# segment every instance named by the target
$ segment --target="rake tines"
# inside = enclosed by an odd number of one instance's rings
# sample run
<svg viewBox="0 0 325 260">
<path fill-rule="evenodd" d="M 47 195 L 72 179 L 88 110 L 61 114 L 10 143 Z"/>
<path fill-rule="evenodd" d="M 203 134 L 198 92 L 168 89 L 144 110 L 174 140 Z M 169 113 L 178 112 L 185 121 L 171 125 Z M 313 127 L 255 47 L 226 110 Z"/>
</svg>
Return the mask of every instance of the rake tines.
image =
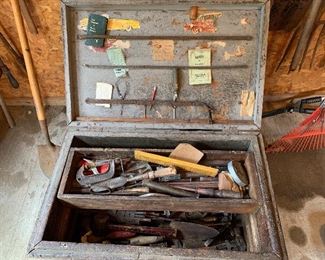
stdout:
<svg viewBox="0 0 325 260">
<path fill-rule="evenodd" d="M 325 102 L 323 101 L 319 108 L 318 108 L 308 117 L 296 128 L 292 131 L 277 141 L 266 149 L 266 152 L 272 153 L 281 152 L 299 152 L 307 150 L 317 150 L 325 148 L 325 123 L 324 125 L 325 117 Z"/>
</svg>

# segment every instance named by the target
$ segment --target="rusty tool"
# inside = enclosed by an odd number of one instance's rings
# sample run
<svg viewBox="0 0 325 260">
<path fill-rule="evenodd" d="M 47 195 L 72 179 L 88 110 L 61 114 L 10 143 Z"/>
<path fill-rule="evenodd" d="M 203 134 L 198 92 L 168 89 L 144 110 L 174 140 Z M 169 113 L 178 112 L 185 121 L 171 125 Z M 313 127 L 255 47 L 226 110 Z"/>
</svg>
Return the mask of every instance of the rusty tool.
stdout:
<svg viewBox="0 0 325 260">
<path fill-rule="evenodd" d="M 129 83 L 127 81 L 125 84 L 126 86 L 124 94 L 121 93 L 119 86 L 119 82 L 121 79 L 122 78 L 118 78 L 118 79 L 114 86 L 115 86 L 119 97 L 121 100 L 125 100 L 126 97 L 128 92 L 129 87 Z M 122 103 L 120 113 L 121 117 L 123 114 L 123 109 L 124 107 Z"/>
<path fill-rule="evenodd" d="M 162 182 L 168 182 L 172 181 L 179 180 L 181 179 L 181 175 L 179 174 L 178 174 L 171 176 L 167 176 L 159 178 L 159 180 L 157 181 Z"/>
<path fill-rule="evenodd" d="M 125 35 L 121 35 L 115 36 L 107 34 L 95 35 L 89 35 L 83 34 L 77 36 L 78 41 L 79 40 L 94 39 L 105 39 L 107 38 L 111 40 L 135 40 L 139 41 L 158 40 L 164 40 L 185 41 L 189 40 L 191 41 L 193 40 L 193 36 L 186 36 L 164 35 L 166 36 L 158 35 L 151 35 L 147 36 L 143 35 L 128 35 L 130 36 Z M 243 36 L 235 35 L 237 36 L 223 35 L 200 35 L 199 38 L 201 40 L 213 40 L 218 41 L 216 40 L 225 41 L 250 41 L 254 39 L 252 36 L 248 36 L 248 35 Z"/>
<path fill-rule="evenodd" d="M 6 40 L 18 55 L 19 53 L 21 57 L 22 55 L 16 45 L 14 41 L 13 42 L 9 35 L 7 31 L 0 21 L 0 30 L 2 34 Z"/>
<path fill-rule="evenodd" d="M 137 211 L 117 210 L 109 210 L 109 216 L 114 218 L 113 219 L 118 223 L 128 224 L 133 225 L 139 225 L 141 221 L 142 222 L 144 221 L 147 222 L 151 222 L 151 219 L 146 217 L 147 216 L 147 212 Z"/>
<path fill-rule="evenodd" d="M 84 101 L 88 104 L 113 104 L 111 105 L 117 104 L 122 105 L 120 104 L 129 105 L 139 105 L 150 106 L 152 102 L 154 106 L 155 105 L 161 105 L 178 106 L 176 107 L 183 106 L 200 106 L 205 107 L 210 110 L 213 110 L 210 106 L 203 102 L 197 101 L 179 101 L 159 100 L 154 100 L 153 102 L 150 100 L 146 100 L 130 99 L 126 100 L 110 99 L 112 100 L 106 99 L 98 99 L 88 98 Z"/>
<path fill-rule="evenodd" d="M 176 173 L 176 169 L 171 167 L 167 167 L 169 168 L 165 168 L 159 169 L 155 171 L 148 172 L 141 175 L 136 176 L 128 178 L 121 176 L 107 180 L 95 184 L 91 186 L 91 190 L 94 192 L 100 192 L 108 190 L 112 190 L 118 188 L 123 187 L 126 183 L 131 182 L 137 181 L 145 179 L 152 179 L 166 176 L 175 175 Z"/>
<path fill-rule="evenodd" d="M 107 235 L 100 236 L 96 235 L 91 231 L 88 231 L 86 234 L 81 237 L 81 242 L 84 243 L 101 243 L 102 241 L 109 240 L 115 240 L 128 239 L 136 236 L 136 233 L 132 232 L 124 231 L 113 231 L 111 232 Z"/>
<path fill-rule="evenodd" d="M 141 174 L 145 173 L 149 171 L 152 171 L 152 168 L 149 163 L 140 161 L 132 161 L 127 165 L 127 169 L 125 171 L 126 174 L 133 173 L 137 172 Z"/>
<path fill-rule="evenodd" d="M 147 106 L 156 105 L 166 105 L 172 107 L 172 108 L 177 107 L 191 106 L 198 107 L 203 107 L 207 109 L 209 124 L 213 123 L 212 116 L 212 112 L 214 109 L 212 108 L 207 104 L 203 102 L 199 101 L 182 101 L 160 100 L 153 100 L 155 101 L 147 100 L 140 100 L 134 99 L 124 100 L 110 99 L 112 100 L 106 99 L 98 99 L 88 98 L 84 101 L 88 104 L 108 104 L 115 105 L 113 104 L 124 105 L 133 105 L 144 106 L 145 108 L 145 112 Z"/>
<path fill-rule="evenodd" d="M 184 186 L 175 186 L 177 187 L 184 190 L 197 193 L 197 194 L 209 197 L 220 198 L 224 198 L 239 199 L 243 198 L 243 194 L 240 192 L 236 192 L 228 190 L 219 190 L 208 188 L 191 188 Z"/>
<path fill-rule="evenodd" d="M 117 68 L 130 69 L 145 70 L 149 69 L 164 70 L 175 70 L 173 69 L 186 70 L 193 69 L 200 70 L 211 69 L 215 70 L 222 69 L 244 69 L 248 68 L 248 66 L 244 64 L 240 65 L 219 65 L 203 66 L 197 67 L 199 66 L 184 66 L 176 65 L 178 66 L 169 65 L 171 66 L 163 65 L 101 65 L 87 64 L 83 64 L 84 67 L 92 69 L 113 69 Z"/>
<path fill-rule="evenodd" d="M 182 240 L 184 249 L 185 248 L 195 248 L 204 247 L 204 242 L 209 239 L 217 237 L 220 233 L 219 231 L 213 228 L 207 226 L 189 222 L 171 221 L 170 226 L 178 231 L 182 234 L 183 240 Z"/>
<path fill-rule="evenodd" d="M 110 193 L 113 195 L 140 195 L 149 193 L 149 188 L 147 187 L 138 187 L 136 188 L 132 188 L 120 190 L 118 190 Z"/>
<path fill-rule="evenodd" d="M 107 227 L 109 230 L 124 231 L 134 232 L 138 234 L 145 234 L 161 236 L 165 237 L 169 237 L 171 238 L 176 237 L 177 233 L 177 230 L 173 228 L 163 227 L 156 227 L 142 226 L 128 225 L 124 225 L 108 224 Z"/>
<path fill-rule="evenodd" d="M 189 162 L 182 160 L 172 158 L 150 153 L 139 150 L 135 150 L 134 153 L 135 159 L 155 163 L 160 165 L 169 166 L 171 165 L 191 172 L 211 177 L 215 177 L 220 171 L 220 169 L 207 166 Z M 248 181 L 247 174 L 243 166 L 240 167 L 240 162 L 230 161 L 227 166 L 229 172 L 232 178 L 238 185 L 243 186 L 248 185 Z"/>
<path fill-rule="evenodd" d="M 91 191 L 95 193 L 100 192 L 109 191 L 107 192 L 111 193 L 111 190 L 122 187 L 127 183 L 127 178 L 123 176 L 119 176 L 102 182 L 91 185 Z"/>
<path fill-rule="evenodd" d="M 186 191 L 172 187 L 168 185 L 155 182 L 146 180 L 144 182 L 143 180 L 143 185 L 150 188 L 151 189 L 158 192 L 165 193 L 175 196 L 180 197 L 196 197 L 196 194 L 191 192 Z"/>
<path fill-rule="evenodd" d="M 6 66 L 1 57 L 0 58 L 0 79 L 2 75 L 2 73 L 5 74 L 9 81 L 11 86 L 16 89 L 19 88 L 19 84 L 18 82 L 12 74 L 8 67 Z"/>
<path fill-rule="evenodd" d="M 168 185 L 179 188 L 184 187 L 193 188 L 191 189 L 207 188 L 218 189 L 218 185 L 219 183 L 216 179 L 216 181 L 180 181 L 168 182 Z"/>
<path fill-rule="evenodd" d="M 114 232 L 110 232 L 107 236 L 107 239 L 116 240 L 118 240 L 126 238 L 131 238 L 136 236 L 136 233 L 127 231 L 112 231 Z"/>
<path fill-rule="evenodd" d="M 140 197 L 144 197 L 142 198 L 149 197 L 169 197 L 169 196 L 168 194 L 158 193 L 154 192 L 156 193 L 148 193 L 138 196 Z"/>
<path fill-rule="evenodd" d="M 26 68 L 23 56 L 22 55 L 22 54 L 16 51 L 15 47 L 13 47 L 4 35 L 0 32 L 0 39 L 4 44 L 5 46 L 8 50 L 15 58 L 17 62 L 20 66 L 21 69 L 25 72 L 26 72 Z"/>
</svg>

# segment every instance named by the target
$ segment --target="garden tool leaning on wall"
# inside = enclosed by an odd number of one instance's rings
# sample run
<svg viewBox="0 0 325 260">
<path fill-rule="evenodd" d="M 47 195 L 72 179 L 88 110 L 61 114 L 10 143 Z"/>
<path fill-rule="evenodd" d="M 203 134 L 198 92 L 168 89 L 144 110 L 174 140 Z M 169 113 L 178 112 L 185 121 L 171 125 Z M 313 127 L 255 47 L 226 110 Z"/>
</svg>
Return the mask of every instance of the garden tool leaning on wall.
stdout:
<svg viewBox="0 0 325 260">
<path fill-rule="evenodd" d="M 57 147 L 51 142 L 48 130 L 46 119 L 45 110 L 41 98 L 38 81 L 36 75 L 31 54 L 27 37 L 20 9 L 19 0 L 11 0 L 11 4 L 19 37 L 26 66 L 31 91 L 33 98 L 38 120 L 40 125 L 41 131 L 46 141 L 46 145 L 39 145 L 38 148 L 39 160 L 40 166 L 44 174 L 48 176 L 52 174 L 55 162 L 57 157 L 58 151 Z"/>
<path fill-rule="evenodd" d="M 263 117 L 273 116 L 281 113 L 290 112 L 296 112 L 310 114 L 306 119 L 290 132 L 284 136 L 268 147 L 267 147 L 266 151 L 269 153 L 286 152 L 301 152 L 307 150 L 317 150 L 325 148 L 325 97 L 320 96 L 318 97 L 314 97 L 302 99 L 296 102 L 289 104 L 286 108 L 280 109 L 263 114 Z M 312 106 L 316 105 L 316 107 Z"/>
</svg>

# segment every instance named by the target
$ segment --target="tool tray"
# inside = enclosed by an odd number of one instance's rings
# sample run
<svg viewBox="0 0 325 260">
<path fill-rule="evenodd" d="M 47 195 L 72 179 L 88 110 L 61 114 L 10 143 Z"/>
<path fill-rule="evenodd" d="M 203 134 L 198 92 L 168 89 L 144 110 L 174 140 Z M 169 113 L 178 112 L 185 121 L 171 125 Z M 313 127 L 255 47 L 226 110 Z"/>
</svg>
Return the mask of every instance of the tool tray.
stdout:
<svg viewBox="0 0 325 260">
<path fill-rule="evenodd" d="M 286 256 L 281 229 L 273 195 L 262 139 L 260 133 L 267 35 L 269 11 L 269 1 L 244 0 L 239 2 L 222 0 L 210 1 L 154 1 L 113 1 L 62 0 L 62 9 L 65 56 L 66 93 L 68 128 L 54 172 L 29 247 L 29 256 L 128 259 L 157 257 L 198 258 L 281 258 Z M 203 164 L 214 166 L 233 160 L 244 162 L 249 180 L 249 188 L 244 199 L 159 197 L 148 197 L 87 194 L 78 191 L 76 176 L 79 160 L 83 157 L 102 158 L 114 155 L 132 155 L 135 148 L 167 156 L 179 143 L 189 143 L 204 152 Z M 156 248 L 145 246 L 134 246 L 79 243 L 72 234 L 75 221 L 80 212 L 106 211 L 107 210 L 198 212 L 229 213 L 236 214 L 242 223 L 247 247 L 245 252 L 200 249 Z M 85 45 L 85 33 L 78 28 L 79 21 L 91 14 L 109 14 L 110 18 L 134 19 L 140 22 L 140 28 L 126 31 L 109 31 L 109 38 L 129 42 L 130 47 L 123 49 L 129 76 L 117 80 L 113 69 L 122 66 L 113 66 L 109 61 L 106 53 L 95 52 Z M 189 85 L 189 71 L 193 68 L 188 65 L 188 49 L 211 48 L 211 84 Z M 184 30 L 184 25 L 190 23 L 189 10 L 196 4 L 199 8 L 199 14 L 217 13 L 218 17 L 215 22 L 216 32 L 196 32 Z M 114 85 L 111 108 L 97 105 L 107 104 L 107 100 L 96 99 L 96 82 L 105 82 Z M 154 58 L 153 45 L 166 40 L 173 41 L 172 61 L 164 57 Z M 178 103 L 172 103 L 175 90 L 174 71 L 177 67 L 179 75 Z M 115 89 L 116 84 L 126 94 L 123 104 L 118 104 L 121 98 Z M 154 86 L 158 89 L 155 101 L 150 100 Z"/>
<path fill-rule="evenodd" d="M 104 195 L 98 194 L 81 194 L 81 188 L 79 184 L 76 180 L 76 173 L 78 170 L 79 162 L 84 158 L 90 158 L 105 159 L 132 157 L 135 149 L 103 148 L 72 148 L 70 151 L 58 193 L 58 198 L 70 204 L 81 208 L 96 209 L 115 209 L 122 210 L 126 208 L 134 210 L 173 210 L 190 212 L 194 209 L 199 210 L 206 210 L 236 213 L 249 213 L 255 211 L 257 204 L 254 185 L 250 185 L 251 188 L 245 196 L 245 199 L 230 199 L 192 198 L 162 197 L 140 198 L 136 196 Z M 201 160 L 201 164 L 215 167 L 223 165 L 232 160 L 243 161 L 247 170 L 251 183 L 258 183 L 256 167 L 253 154 L 245 151 L 231 151 L 203 150 L 206 159 Z M 142 150 L 162 155 L 169 155 L 172 150 L 164 149 L 142 149 Z M 155 146 L 159 147 L 158 142 Z"/>
</svg>

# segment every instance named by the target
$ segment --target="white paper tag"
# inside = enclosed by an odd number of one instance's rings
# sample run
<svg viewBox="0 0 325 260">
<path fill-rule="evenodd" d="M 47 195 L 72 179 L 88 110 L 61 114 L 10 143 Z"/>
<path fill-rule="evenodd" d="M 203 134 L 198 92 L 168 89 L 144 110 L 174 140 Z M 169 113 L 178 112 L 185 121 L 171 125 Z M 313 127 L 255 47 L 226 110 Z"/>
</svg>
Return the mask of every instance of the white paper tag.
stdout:
<svg viewBox="0 0 325 260">
<path fill-rule="evenodd" d="M 96 85 L 96 99 L 108 99 L 110 100 L 112 98 L 113 86 L 110 84 L 102 82 L 97 82 Z M 108 108 L 112 107 L 111 106 L 110 104 L 96 104 L 96 106 L 102 106 Z"/>
</svg>

